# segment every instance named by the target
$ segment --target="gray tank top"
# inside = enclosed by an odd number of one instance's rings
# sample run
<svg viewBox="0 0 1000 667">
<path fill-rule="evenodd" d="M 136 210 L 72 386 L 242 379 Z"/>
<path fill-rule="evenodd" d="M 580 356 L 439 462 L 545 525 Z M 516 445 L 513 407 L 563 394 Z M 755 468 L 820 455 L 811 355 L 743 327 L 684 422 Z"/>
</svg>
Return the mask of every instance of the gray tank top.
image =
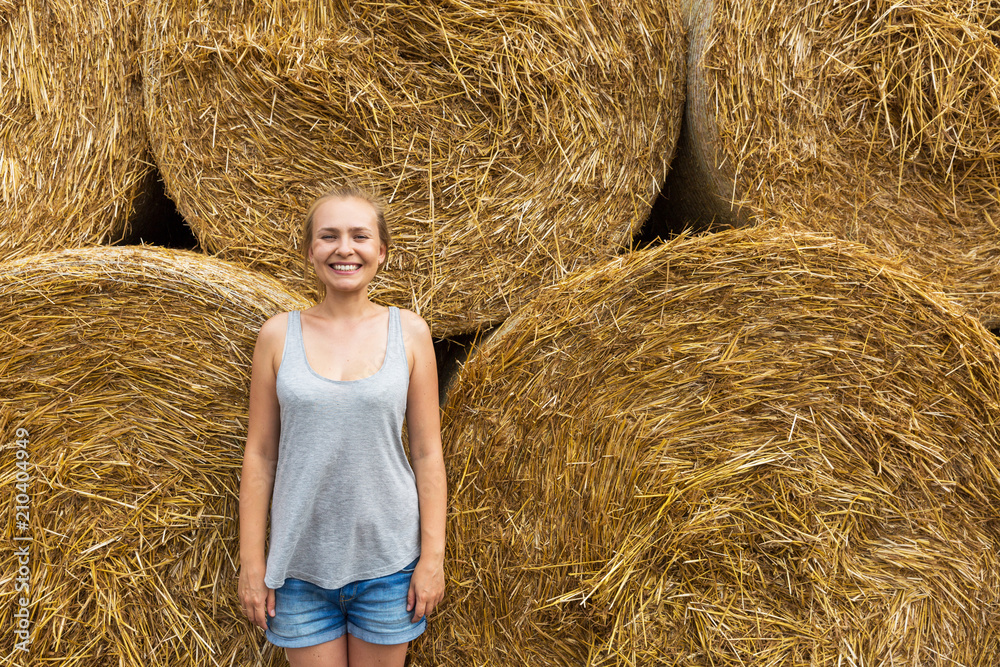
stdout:
<svg viewBox="0 0 1000 667">
<path fill-rule="evenodd" d="M 420 555 L 419 511 L 415 479 L 401 441 L 409 375 L 398 308 L 390 307 L 386 353 L 382 366 L 375 374 L 359 380 L 337 381 L 322 377 L 309 366 L 305 356 L 299 310 L 289 313 L 282 358 L 275 382 L 280 408 L 279 451 L 270 511 L 270 537 L 264 582 L 269 588 L 280 588 L 288 576 L 329 589 L 339 588 L 351 582 L 383 576 L 399 571 Z"/>
</svg>

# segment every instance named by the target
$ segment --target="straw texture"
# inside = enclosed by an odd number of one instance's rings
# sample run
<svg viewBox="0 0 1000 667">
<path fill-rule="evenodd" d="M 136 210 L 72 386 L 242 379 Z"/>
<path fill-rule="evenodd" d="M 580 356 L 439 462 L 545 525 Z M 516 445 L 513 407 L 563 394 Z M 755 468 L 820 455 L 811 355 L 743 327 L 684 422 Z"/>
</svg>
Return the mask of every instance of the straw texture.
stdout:
<svg viewBox="0 0 1000 667">
<path fill-rule="evenodd" d="M 1000 347 L 980 323 L 936 296 L 930 286 L 852 245 L 828 237 L 780 235 L 756 228 L 676 241 L 594 267 L 543 291 L 472 355 L 450 393 L 443 426 L 450 482 L 449 600 L 426 642 L 416 645 L 418 665 L 646 665 L 749 666 L 990 665 L 1000 650 L 1000 524 L 997 513 L 1000 488 Z"/>
<path fill-rule="evenodd" d="M 1000 124 L 1000 1 L 929 0 L 856 2 L 769 0 L 685 0 L 692 47 L 686 120 L 687 142 L 694 146 L 694 168 L 677 167 L 697 176 L 699 164 L 707 165 L 700 186 L 714 195 L 716 206 L 693 206 L 690 213 L 707 217 L 726 211 L 730 225 L 764 219 L 793 229 L 829 232 L 867 245 L 879 253 L 902 258 L 908 265 L 948 288 L 949 292 L 989 324 L 1000 321 Z"/>
<path fill-rule="evenodd" d="M 559 0 L 555 2 L 408 2 L 318 3 L 249 2 L 215 3 L 157 0 L 149 4 L 144 92 L 156 159 L 170 194 L 206 249 L 271 274 L 306 294 L 315 295 L 311 271 L 306 279 L 297 251 L 299 222 L 310 201 L 331 186 L 352 181 L 387 199 L 396 248 L 375 291 L 379 299 L 413 308 L 428 320 L 438 338 L 466 332 L 503 320 L 536 290 L 626 244 L 647 216 L 667 171 L 679 130 L 683 99 L 684 43 L 677 0 Z"/>
<path fill-rule="evenodd" d="M 0 259 L 9 259 L 46 250 L 114 242 L 124 238 L 134 217 L 148 206 L 154 177 L 141 108 L 139 45 L 142 3 L 126 2 L 47 0 L 22 0 L 0 4 L 0 237 Z"/>
<path fill-rule="evenodd" d="M 16 464 L 11 450 L 0 473 L 1 498 L 9 509 L 5 533 L 9 545 L 29 545 L 33 640 L 27 655 L 12 651 L 13 631 L 0 637 L 0 655 L 27 656 L 27 664 L 107 666 L 280 664 L 257 658 L 264 641 L 243 616 L 236 598 L 238 555 L 238 481 L 245 438 L 252 352 L 260 325 L 274 313 L 309 306 L 274 281 L 231 264 L 185 251 L 109 247 L 47 253 L 0 264 L 0 420 L 7 450 L 18 427 L 28 430 L 29 526 L 14 524 Z M 12 583 L 0 588 L 0 605 L 11 619 L 19 596 Z M 11 578 L 20 566 L 13 546 L 0 554 L 0 569 Z M 31 537 L 30 542 L 13 542 L 14 536 Z"/>
</svg>

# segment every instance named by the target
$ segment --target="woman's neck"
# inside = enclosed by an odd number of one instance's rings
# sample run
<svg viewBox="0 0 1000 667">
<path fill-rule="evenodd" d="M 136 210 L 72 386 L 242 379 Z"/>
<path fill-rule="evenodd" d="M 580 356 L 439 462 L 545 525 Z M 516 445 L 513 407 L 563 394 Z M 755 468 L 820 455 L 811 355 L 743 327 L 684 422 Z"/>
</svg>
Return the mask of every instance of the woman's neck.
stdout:
<svg viewBox="0 0 1000 667">
<path fill-rule="evenodd" d="M 315 308 L 314 313 L 326 319 L 345 320 L 358 320 L 370 315 L 380 307 L 373 303 L 368 299 L 367 291 L 352 293 L 332 292 L 328 291 L 325 297 Z"/>
</svg>

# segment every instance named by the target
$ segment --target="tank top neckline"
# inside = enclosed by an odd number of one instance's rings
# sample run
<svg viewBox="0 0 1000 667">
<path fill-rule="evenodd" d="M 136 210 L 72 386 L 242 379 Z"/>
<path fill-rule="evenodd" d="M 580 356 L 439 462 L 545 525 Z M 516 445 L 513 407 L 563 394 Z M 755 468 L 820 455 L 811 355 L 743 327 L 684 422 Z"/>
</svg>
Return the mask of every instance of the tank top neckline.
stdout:
<svg viewBox="0 0 1000 667">
<path fill-rule="evenodd" d="M 335 380 L 324 376 L 315 371 L 309 362 L 306 353 L 304 341 L 304 332 L 301 323 L 301 310 L 293 311 L 296 313 L 298 330 L 299 346 L 304 366 L 307 368 L 312 375 L 324 381 L 336 384 L 349 384 L 363 382 L 377 377 L 388 365 L 394 328 L 393 325 L 394 306 L 388 306 L 389 310 L 386 345 L 383 360 L 378 370 L 366 377 L 352 380 Z"/>
</svg>

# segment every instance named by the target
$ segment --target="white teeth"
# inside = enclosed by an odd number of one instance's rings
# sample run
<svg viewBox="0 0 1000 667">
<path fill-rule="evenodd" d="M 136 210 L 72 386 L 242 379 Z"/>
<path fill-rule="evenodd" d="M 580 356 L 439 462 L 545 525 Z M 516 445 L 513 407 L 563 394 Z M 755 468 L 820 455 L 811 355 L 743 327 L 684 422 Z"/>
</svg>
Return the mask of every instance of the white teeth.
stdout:
<svg viewBox="0 0 1000 667">
<path fill-rule="evenodd" d="M 352 271 L 358 268 L 358 265 L 352 264 L 334 264 L 330 266 L 335 270 L 340 271 Z"/>
</svg>

